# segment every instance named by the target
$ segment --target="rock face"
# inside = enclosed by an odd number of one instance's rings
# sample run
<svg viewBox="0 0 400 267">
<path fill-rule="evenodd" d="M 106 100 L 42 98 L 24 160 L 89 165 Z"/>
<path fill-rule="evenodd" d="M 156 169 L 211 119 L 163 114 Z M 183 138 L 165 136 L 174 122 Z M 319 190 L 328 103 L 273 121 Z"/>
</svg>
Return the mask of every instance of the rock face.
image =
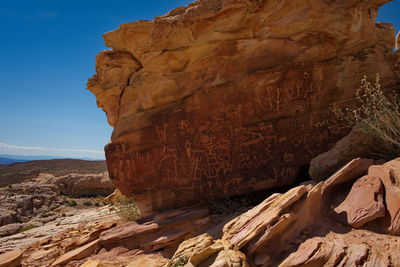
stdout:
<svg viewBox="0 0 400 267">
<path fill-rule="evenodd" d="M 110 177 L 123 194 L 135 197 L 152 211 L 190 204 L 199 200 L 243 193 L 290 184 L 294 181 L 300 168 L 346 133 L 340 126 L 321 128 L 316 125 L 327 118 L 329 106 L 334 102 L 345 104 L 352 100 L 363 74 L 373 78 L 379 72 L 387 88 L 399 82 L 398 55 L 391 51 L 395 44 L 393 26 L 383 23 L 375 23 L 378 8 L 389 0 L 355 1 L 249 0 L 198 0 L 186 7 L 178 8 L 152 21 L 140 21 L 121 25 L 119 29 L 104 35 L 105 44 L 113 50 L 101 52 L 97 58 L 97 74 L 88 81 L 88 89 L 96 95 L 98 104 L 107 113 L 108 121 L 115 128 L 110 142 L 105 149 Z"/>
<path fill-rule="evenodd" d="M 0 226 L 18 222 L 27 222 L 37 215 L 42 215 L 62 205 L 63 201 L 59 193 L 59 189 L 54 185 L 50 183 L 34 181 L 29 181 L 23 183 L 11 185 L 7 187 L 0 188 L 0 202 L 2 203 L 0 207 Z"/>
<path fill-rule="evenodd" d="M 325 152 L 320 154 L 311 160 L 309 170 L 309 174 L 312 179 L 316 181 L 321 181 L 326 179 L 332 175 L 335 171 L 343 166 L 348 162 L 355 158 L 360 157 L 370 157 L 374 144 L 373 138 L 365 134 L 361 129 L 357 128 L 353 128 L 350 133 L 341 139 L 335 144 L 333 148 Z"/>
<path fill-rule="evenodd" d="M 107 196 L 111 194 L 115 189 L 115 188 L 109 179 L 107 173 L 95 174 L 85 174 L 73 173 L 65 176 L 57 177 L 54 182 L 60 190 L 61 194 L 72 197 L 95 196 Z"/>
</svg>

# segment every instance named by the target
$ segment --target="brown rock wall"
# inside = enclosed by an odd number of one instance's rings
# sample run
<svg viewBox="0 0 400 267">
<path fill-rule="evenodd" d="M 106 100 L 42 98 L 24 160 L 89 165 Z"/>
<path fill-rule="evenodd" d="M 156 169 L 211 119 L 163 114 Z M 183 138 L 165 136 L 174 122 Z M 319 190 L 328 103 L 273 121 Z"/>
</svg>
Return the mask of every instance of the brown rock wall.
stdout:
<svg viewBox="0 0 400 267">
<path fill-rule="evenodd" d="M 391 52 L 395 43 L 393 26 L 384 23 L 374 24 L 378 7 L 388 1 L 300 1 L 198 0 L 186 7 L 176 9 L 152 21 L 140 21 L 121 25 L 118 29 L 104 35 L 106 45 L 114 50 L 100 53 L 97 60 L 97 73 L 87 86 L 96 95 L 100 107 L 104 109 L 114 130 L 111 141 L 105 148 L 110 177 L 123 194 L 137 197 L 150 211 L 186 205 L 209 198 L 248 193 L 252 191 L 286 185 L 293 182 L 300 166 L 307 164 L 315 156 L 324 151 L 346 132 L 339 125 L 325 128 L 317 127 L 318 123 L 327 119 L 330 104 L 337 102 L 343 105 L 352 100 L 363 74 L 373 78 L 379 72 L 386 86 L 391 87 L 400 80 L 400 73 L 396 66 L 399 57 Z"/>
</svg>

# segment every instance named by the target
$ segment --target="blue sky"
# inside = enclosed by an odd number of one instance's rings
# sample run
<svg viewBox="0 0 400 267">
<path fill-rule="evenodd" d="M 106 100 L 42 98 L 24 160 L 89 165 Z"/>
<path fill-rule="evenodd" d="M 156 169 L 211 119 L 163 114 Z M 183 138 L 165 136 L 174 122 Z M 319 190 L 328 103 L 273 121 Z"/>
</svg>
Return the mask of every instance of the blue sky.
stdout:
<svg viewBox="0 0 400 267">
<path fill-rule="evenodd" d="M 0 154 L 37 155 L 50 155 L 68 157 L 80 157 L 103 158 L 103 146 L 108 142 L 112 129 L 108 126 L 104 113 L 96 107 L 95 97 L 85 89 L 87 79 L 94 74 L 95 55 L 105 48 L 101 34 L 116 28 L 122 23 L 143 19 L 149 19 L 164 14 L 175 7 L 187 5 L 190 0 L 150 0 L 144 1 L 122 0 L 109 1 L 99 0 L 1 0 L 0 5 L 0 82 Z M 400 1 L 396 0 L 381 8 L 378 21 L 392 22 L 399 31 L 400 27 Z"/>
</svg>

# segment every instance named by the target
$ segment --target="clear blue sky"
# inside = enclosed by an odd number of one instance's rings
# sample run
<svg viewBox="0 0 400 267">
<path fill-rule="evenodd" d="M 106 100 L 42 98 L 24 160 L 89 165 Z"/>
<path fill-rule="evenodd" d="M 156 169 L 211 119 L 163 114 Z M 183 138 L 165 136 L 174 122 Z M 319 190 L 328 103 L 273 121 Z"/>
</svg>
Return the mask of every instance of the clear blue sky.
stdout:
<svg viewBox="0 0 400 267">
<path fill-rule="evenodd" d="M 145 1 L 123 0 L 108 1 L 100 0 L 0 0 L 0 82 L 0 154 L 39 155 L 50 155 L 70 157 L 83 157 L 102 158 L 103 146 L 108 142 L 112 129 L 108 126 L 104 113 L 96 107 L 95 97 L 85 89 L 87 79 L 94 74 L 95 55 L 105 48 L 102 38 L 103 33 L 115 29 L 122 23 L 143 19 L 149 19 L 164 14 L 175 7 L 186 5 L 190 0 L 149 0 Z M 381 9 L 379 21 L 391 22 L 400 30 L 400 2 L 396 0 Z"/>
</svg>

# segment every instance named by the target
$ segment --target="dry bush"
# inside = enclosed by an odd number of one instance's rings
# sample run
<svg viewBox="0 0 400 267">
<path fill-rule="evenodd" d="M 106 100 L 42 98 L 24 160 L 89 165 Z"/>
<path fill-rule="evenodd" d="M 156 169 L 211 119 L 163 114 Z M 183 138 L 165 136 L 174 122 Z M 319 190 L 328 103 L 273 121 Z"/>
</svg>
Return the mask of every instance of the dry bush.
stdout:
<svg viewBox="0 0 400 267">
<path fill-rule="evenodd" d="M 116 208 L 116 213 L 122 218 L 128 221 L 134 221 L 140 219 L 141 215 L 140 211 L 135 201 L 131 199 L 127 198 L 123 198 L 114 204 Z"/>
<path fill-rule="evenodd" d="M 374 140 L 374 144 L 371 144 L 371 151 L 368 152 L 377 158 L 390 159 L 400 156 L 400 103 L 397 95 L 393 95 L 389 96 L 385 94 L 381 87 L 380 74 L 376 74 L 375 84 L 370 83 L 365 75 L 361 82 L 361 87 L 356 91 L 357 106 L 344 109 L 334 105 L 332 110 L 339 121 L 343 122 L 349 126 L 360 128 L 363 132 Z"/>
</svg>

